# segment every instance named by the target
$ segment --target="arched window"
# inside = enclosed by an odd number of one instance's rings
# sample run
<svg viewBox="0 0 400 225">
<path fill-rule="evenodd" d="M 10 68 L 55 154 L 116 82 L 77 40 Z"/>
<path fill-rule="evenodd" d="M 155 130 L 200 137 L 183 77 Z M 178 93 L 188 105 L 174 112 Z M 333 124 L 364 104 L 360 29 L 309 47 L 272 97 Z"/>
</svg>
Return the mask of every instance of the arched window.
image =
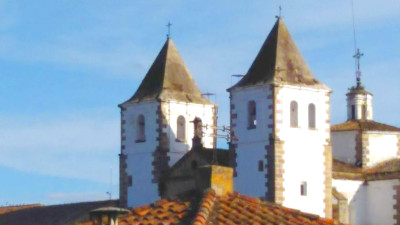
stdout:
<svg viewBox="0 0 400 225">
<path fill-rule="evenodd" d="M 186 122 L 184 117 L 183 116 L 179 116 L 177 120 L 177 140 L 180 141 L 185 141 L 186 137 Z"/>
<path fill-rule="evenodd" d="M 298 127 L 298 105 L 296 101 L 292 101 L 290 104 L 290 126 L 293 127 Z"/>
<path fill-rule="evenodd" d="M 300 190 L 300 194 L 303 196 L 307 196 L 307 182 L 303 181 L 302 183 L 301 181 Z"/>
<path fill-rule="evenodd" d="M 256 128 L 256 122 L 257 124 L 256 117 L 256 105 L 255 101 L 249 101 L 248 104 L 248 129 L 252 129 Z"/>
<path fill-rule="evenodd" d="M 310 129 L 315 129 L 316 127 L 316 110 L 315 105 L 311 103 L 310 105 L 309 103 L 308 110 L 308 125 Z"/>
<path fill-rule="evenodd" d="M 135 141 L 140 142 L 144 142 L 146 138 L 145 137 L 145 117 L 143 115 L 139 115 L 137 119 L 137 140 Z"/>
</svg>

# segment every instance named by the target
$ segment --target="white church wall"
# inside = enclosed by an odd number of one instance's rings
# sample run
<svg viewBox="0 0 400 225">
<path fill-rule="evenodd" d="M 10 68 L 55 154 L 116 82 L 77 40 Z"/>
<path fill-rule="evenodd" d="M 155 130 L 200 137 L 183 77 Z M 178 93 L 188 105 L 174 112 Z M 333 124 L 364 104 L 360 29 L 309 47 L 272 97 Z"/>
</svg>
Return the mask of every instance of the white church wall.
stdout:
<svg viewBox="0 0 400 225">
<path fill-rule="evenodd" d="M 232 123 L 232 128 L 235 133 L 237 147 L 236 150 L 237 157 L 236 158 L 237 168 L 236 166 L 237 175 L 234 180 L 235 190 L 241 193 L 257 197 L 264 197 L 267 191 L 266 184 L 266 171 L 265 167 L 266 163 L 266 151 L 265 146 L 269 144 L 269 137 L 272 129 L 267 126 L 273 123 L 270 117 L 272 110 L 268 107 L 272 105 L 272 100 L 267 97 L 272 94 L 269 86 L 259 86 L 233 91 L 231 97 L 231 104 L 235 106 L 231 113 Z M 248 126 L 248 102 L 255 101 L 256 105 L 256 127 L 251 129 Z M 259 171 L 259 164 L 261 160 L 263 169 Z"/>
<path fill-rule="evenodd" d="M 334 158 L 340 160 L 340 161 L 349 163 L 354 164 L 356 161 L 356 136 L 358 132 L 359 131 L 339 131 L 337 132 L 331 132 L 332 152 L 333 159 Z"/>
<path fill-rule="evenodd" d="M 396 203 L 395 197 L 392 197 L 396 194 L 396 190 L 392 187 L 395 185 L 399 185 L 399 180 L 382 180 L 380 181 L 369 181 L 367 187 L 367 199 L 366 210 L 362 216 L 367 216 L 368 218 L 367 222 L 364 223 L 368 225 L 392 224 L 396 224 L 396 219 L 395 221 L 394 216 L 398 211 L 393 207 Z"/>
<path fill-rule="evenodd" d="M 352 224 L 364 224 L 366 220 L 365 217 L 366 204 L 367 204 L 366 190 L 363 186 L 363 181 L 353 180 L 348 180 L 332 179 L 332 187 L 336 188 L 336 190 L 343 194 L 347 199 L 349 206 L 349 222 Z"/>
<path fill-rule="evenodd" d="M 368 143 L 366 148 L 367 148 L 368 153 L 365 153 L 367 158 L 366 163 L 367 167 L 375 165 L 386 160 L 394 158 L 399 157 L 398 141 L 398 133 L 392 132 L 382 132 L 370 131 L 363 134 L 367 136 Z"/>
<path fill-rule="evenodd" d="M 215 112 L 214 105 L 207 105 L 199 104 L 187 103 L 172 101 L 162 102 L 162 110 L 165 114 L 165 116 L 170 126 L 166 128 L 165 132 L 168 134 L 170 146 L 170 150 L 169 154 L 170 158 L 169 165 L 171 166 L 183 156 L 187 152 L 191 149 L 192 145 L 192 139 L 194 136 L 194 124 L 192 121 L 197 117 L 202 120 L 203 126 L 207 125 L 208 126 L 203 128 L 204 135 L 203 138 L 203 146 L 207 148 L 213 148 L 214 144 L 214 137 L 212 136 L 214 131 L 214 120 Z M 185 135 L 185 141 L 181 141 L 177 140 L 177 120 L 179 116 L 183 116 L 185 119 L 186 126 Z"/>
<path fill-rule="evenodd" d="M 126 162 L 127 166 L 126 171 L 128 176 L 132 176 L 132 185 L 128 185 L 128 194 L 127 199 L 128 203 L 128 207 L 138 206 L 152 202 L 158 199 L 158 193 L 157 184 L 152 182 L 153 177 L 152 173 L 153 169 L 152 163 L 153 159 L 152 153 L 158 144 L 157 140 L 158 132 L 156 132 L 158 125 L 156 122 L 157 115 L 156 114 L 159 104 L 157 101 L 145 101 L 143 102 L 126 105 L 122 116 L 126 122 L 122 124 L 123 134 L 123 139 L 121 145 L 125 147 L 121 152 L 127 156 Z M 145 119 L 145 142 L 137 142 L 137 119 L 139 115 L 144 115 Z"/>
<path fill-rule="evenodd" d="M 325 172 L 325 158 L 324 154 L 325 146 L 328 145 L 327 141 L 330 137 L 329 128 L 329 96 L 327 96 L 327 90 L 310 89 L 302 87 L 285 86 L 279 90 L 278 98 L 282 104 L 277 104 L 277 110 L 282 112 L 277 119 L 283 122 L 277 125 L 278 132 L 277 135 L 284 143 L 284 168 L 284 184 L 284 199 L 283 206 L 294 208 L 307 212 L 325 216 L 325 205 L 324 201 L 325 195 Z M 298 127 L 290 127 L 290 103 L 295 100 L 298 105 Z M 316 128 L 308 128 L 308 107 L 311 103 L 315 105 L 316 109 Z M 307 182 L 307 196 L 302 196 L 300 192 L 302 182 Z"/>
</svg>

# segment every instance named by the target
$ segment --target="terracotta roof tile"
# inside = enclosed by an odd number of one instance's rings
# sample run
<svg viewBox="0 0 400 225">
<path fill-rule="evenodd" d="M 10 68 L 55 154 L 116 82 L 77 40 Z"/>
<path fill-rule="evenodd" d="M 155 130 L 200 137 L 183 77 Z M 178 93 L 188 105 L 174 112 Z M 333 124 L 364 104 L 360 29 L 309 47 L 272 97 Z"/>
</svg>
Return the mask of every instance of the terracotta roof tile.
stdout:
<svg viewBox="0 0 400 225">
<path fill-rule="evenodd" d="M 298 210 L 287 208 L 274 203 L 262 201 L 260 199 L 236 193 L 220 196 L 216 196 L 215 191 L 209 188 L 203 195 L 200 201 L 185 202 L 177 200 L 164 199 L 148 205 L 139 207 L 131 210 L 128 216 L 120 218 L 119 224 L 124 225 L 177 224 L 212 225 L 218 224 L 231 225 L 246 224 L 259 225 L 263 224 L 296 225 L 300 224 L 313 225 L 325 225 L 340 224 L 338 221 L 322 218 L 316 215 L 302 212 Z M 88 222 L 83 225 L 88 225 Z"/>
<path fill-rule="evenodd" d="M 40 204 L 28 204 L 26 205 L 18 205 L 8 206 L 0 207 L 0 215 L 3 214 L 16 211 L 23 209 L 26 209 L 38 207 L 44 206 Z"/>
<path fill-rule="evenodd" d="M 349 121 L 331 126 L 331 131 L 335 132 L 336 131 L 350 131 L 354 130 L 369 131 L 389 131 L 400 132 L 400 128 L 373 121 L 367 120 L 349 120 Z"/>
<path fill-rule="evenodd" d="M 361 168 L 348 163 L 345 163 L 335 159 L 333 161 L 332 172 L 333 170 L 333 178 L 336 179 L 367 180 L 368 181 L 373 180 L 396 179 L 400 178 L 400 158 L 395 159 L 387 160 L 376 165 L 371 167 L 365 168 Z"/>
</svg>

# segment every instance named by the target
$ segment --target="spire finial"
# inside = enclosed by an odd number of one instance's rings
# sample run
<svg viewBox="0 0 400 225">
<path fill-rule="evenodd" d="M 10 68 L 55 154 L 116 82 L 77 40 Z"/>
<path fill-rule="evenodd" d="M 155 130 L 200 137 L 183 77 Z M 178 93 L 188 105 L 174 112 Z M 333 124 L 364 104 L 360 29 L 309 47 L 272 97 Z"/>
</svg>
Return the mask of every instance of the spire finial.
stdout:
<svg viewBox="0 0 400 225">
<path fill-rule="evenodd" d="M 167 25 L 166 25 L 168 28 L 167 34 L 167 38 L 170 38 L 170 29 L 172 25 L 169 21 Z"/>
<path fill-rule="evenodd" d="M 281 18 L 282 8 L 280 4 L 279 6 L 279 14 L 275 17 L 278 19 L 280 19 Z"/>
<path fill-rule="evenodd" d="M 352 56 L 354 57 L 352 58 L 355 58 L 356 62 L 356 74 L 357 86 L 358 88 L 361 84 L 361 78 L 360 61 L 361 57 L 364 56 L 364 53 L 361 53 L 359 49 L 357 48 L 356 54 Z"/>
</svg>

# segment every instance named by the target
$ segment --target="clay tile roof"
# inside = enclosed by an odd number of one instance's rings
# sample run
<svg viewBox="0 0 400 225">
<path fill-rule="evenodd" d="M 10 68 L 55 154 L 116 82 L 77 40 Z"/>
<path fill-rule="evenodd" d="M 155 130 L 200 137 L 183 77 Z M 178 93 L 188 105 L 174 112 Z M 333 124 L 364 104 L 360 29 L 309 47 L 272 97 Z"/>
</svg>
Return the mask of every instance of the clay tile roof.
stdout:
<svg viewBox="0 0 400 225">
<path fill-rule="evenodd" d="M 22 205 L 6 206 L 0 207 L 0 215 L 3 214 L 16 211 L 24 209 L 34 208 L 36 207 L 40 207 L 44 205 L 38 204 L 25 204 L 27 205 Z"/>
<path fill-rule="evenodd" d="M 314 86 L 315 87 L 328 89 L 328 87 L 316 80 L 312 74 L 309 68 L 295 44 L 286 26 L 281 18 L 278 18 L 275 24 L 261 48 L 253 63 L 245 76 L 235 85 L 228 90 L 228 91 L 237 87 L 243 87 L 255 85 L 262 85 L 267 83 Z"/>
<path fill-rule="evenodd" d="M 365 131 L 389 131 L 400 132 L 400 128 L 399 128 L 381 123 L 369 120 L 350 120 L 343 123 L 331 126 L 331 131 L 335 132 L 336 131 L 350 131 L 354 130 Z"/>
<path fill-rule="evenodd" d="M 400 159 L 398 158 L 387 160 L 370 167 L 366 168 L 357 167 L 357 166 L 334 159 L 332 168 L 333 174 L 333 179 L 343 179 L 360 180 L 364 180 L 368 181 L 375 180 L 398 179 L 400 178 Z"/>
<path fill-rule="evenodd" d="M 183 60 L 179 54 L 171 38 L 168 38 L 152 65 L 146 75 L 136 92 L 127 102 L 138 102 L 144 100 L 174 100 L 204 104 L 213 104 L 209 100 L 202 96 L 200 91 L 192 77 Z"/>
<path fill-rule="evenodd" d="M 120 225 L 181 224 L 205 225 L 218 224 L 227 224 L 231 225 L 248 224 L 266 224 L 295 225 L 302 224 L 325 225 L 340 224 L 338 221 L 322 218 L 316 215 L 302 212 L 298 210 L 287 208 L 274 203 L 266 202 L 256 198 L 234 193 L 222 196 L 216 196 L 215 191 L 211 189 L 207 189 L 201 198 L 196 201 L 186 201 L 163 199 L 152 204 L 136 208 L 131 210 L 128 216 L 121 217 L 119 221 Z M 89 222 L 81 224 L 89 225 Z"/>
<path fill-rule="evenodd" d="M 111 201 L 106 201 L 86 202 L 66 204 L 35 207 L 28 208 L 22 209 L 4 214 L 0 214 L 0 224 L 3 225 L 59 225 L 74 224 L 89 220 L 89 211 L 102 207 L 109 206 L 117 206 L 119 201 L 113 200 Z"/>
</svg>

